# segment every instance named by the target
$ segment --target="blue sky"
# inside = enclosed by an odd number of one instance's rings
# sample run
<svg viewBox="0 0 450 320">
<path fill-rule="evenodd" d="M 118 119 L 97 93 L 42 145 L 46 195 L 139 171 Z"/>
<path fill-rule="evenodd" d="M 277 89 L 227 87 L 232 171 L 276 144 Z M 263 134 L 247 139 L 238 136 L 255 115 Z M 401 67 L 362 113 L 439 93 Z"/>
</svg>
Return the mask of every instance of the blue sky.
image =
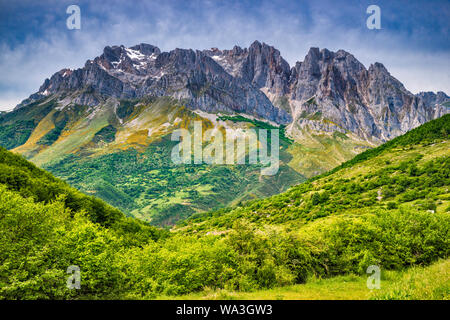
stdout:
<svg viewBox="0 0 450 320">
<path fill-rule="evenodd" d="M 412 92 L 441 90 L 450 95 L 450 0 L 413 1 L 391 0 L 387 1 L 298 0 L 244 1 L 195 0 L 171 1 L 66 1 L 62 0 L 36 1 L 14 1 L 0 0 L 0 110 L 11 109 L 19 102 L 37 90 L 44 80 L 55 72 L 65 67 L 76 68 L 82 67 L 86 60 L 98 56 L 106 45 L 122 44 L 130 46 L 143 42 L 156 45 L 164 51 L 180 48 L 204 49 L 214 47 L 223 49 L 231 48 L 236 44 L 247 48 L 255 39 L 275 46 L 291 65 L 302 60 L 311 46 L 333 50 L 343 49 L 350 52 L 367 67 L 373 62 L 380 62 Z M 81 30 L 67 30 L 66 25 L 66 9 L 71 3 L 81 7 Z M 381 30 L 369 30 L 366 26 L 366 8 L 373 3 L 381 8 Z"/>
</svg>

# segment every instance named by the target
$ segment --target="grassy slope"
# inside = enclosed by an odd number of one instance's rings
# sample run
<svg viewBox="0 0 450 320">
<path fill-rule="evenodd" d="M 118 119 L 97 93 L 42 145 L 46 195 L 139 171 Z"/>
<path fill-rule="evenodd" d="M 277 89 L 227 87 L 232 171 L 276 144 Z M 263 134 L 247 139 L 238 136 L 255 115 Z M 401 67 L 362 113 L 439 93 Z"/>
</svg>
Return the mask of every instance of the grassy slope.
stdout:
<svg viewBox="0 0 450 320">
<path fill-rule="evenodd" d="M 282 194 L 273 196 L 267 199 L 248 202 L 244 205 L 220 211 L 197 214 L 187 221 L 180 224 L 182 230 L 201 231 L 207 232 L 212 231 L 225 230 L 231 226 L 234 220 L 244 217 L 255 223 L 262 224 L 280 224 L 300 226 L 308 222 L 326 216 L 345 213 L 353 214 L 374 209 L 396 208 L 400 206 L 413 207 L 423 210 L 434 210 L 440 212 L 448 211 L 450 196 L 449 190 L 450 180 L 449 176 L 450 164 L 449 154 L 450 144 L 448 137 L 450 130 L 450 114 L 424 125 L 379 147 L 364 152 L 333 170 L 292 188 Z"/>
<path fill-rule="evenodd" d="M 55 109 L 54 101 L 39 101 L 20 110 L 1 116 L 0 124 L 3 131 L 0 135 L 0 143 L 12 148 L 14 152 L 22 154 L 36 164 L 50 171 L 85 193 L 95 195 L 131 215 L 158 225 L 169 225 L 196 212 L 238 203 L 245 200 L 264 197 L 284 191 L 291 185 L 304 181 L 304 177 L 286 165 L 292 157 L 286 152 L 281 152 L 283 162 L 279 173 L 274 177 L 265 178 L 259 176 L 260 166 L 190 166 L 186 168 L 174 166 L 170 161 L 170 152 L 175 143 L 170 141 L 170 134 L 173 129 L 190 127 L 193 121 L 199 120 L 203 122 L 204 130 L 214 127 L 209 119 L 203 118 L 181 106 L 174 100 L 167 98 L 159 98 L 136 101 L 122 101 L 117 107 L 110 101 L 101 104 L 95 110 L 85 106 L 71 106 Z M 24 120 L 28 121 L 26 130 L 22 133 L 20 125 Z M 110 132 L 108 137 L 103 137 L 102 133 L 108 127 Z M 16 123 L 16 137 L 10 135 Z"/>
<path fill-rule="evenodd" d="M 84 192 L 99 197 L 130 215 L 160 225 L 170 225 L 195 213 L 237 204 L 250 199 L 262 198 L 285 191 L 289 187 L 330 169 L 353 156 L 366 146 L 343 135 L 339 136 L 326 134 L 310 136 L 299 143 L 294 143 L 281 132 L 281 171 L 274 177 L 260 177 L 258 166 L 232 167 L 190 166 L 187 170 L 171 166 L 168 162 L 172 143 L 167 139 L 170 132 L 178 127 L 187 128 L 196 120 L 202 120 L 205 129 L 213 127 L 211 119 L 203 118 L 179 105 L 177 101 L 167 98 L 121 101 L 117 107 L 111 101 L 100 104 L 95 112 L 87 106 L 68 106 L 59 110 L 51 109 L 56 106 L 49 97 L 13 113 L 7 114 L 0 121 L 5 134 L 0 136 L 0 143 L 25 156 L 37 165 L 50 171 Z M 238 116 L 223 116 L 221 120 L 231 126 L 245 127 L 274 128 L 267 123 Z M 106 128 L 113 128 L 113 138 L 99 139 L 99 134 Z M 27 127 L 22 130 L 23 121 L 27 121 Z M 16 124 L 15 138 L 11 132 Z M 125 172 L 117 167 L 129 167 Z M 160 192 L 166 185 L 168 190 Z"/>
<path fill-rule="evenodd" d="M 291 145 L 288 151 L 292 156 L 292 160 L 289 162 L 289 166 L 300 172 L 309 178 L 328 171 L 334 168 L 344 162 L 352 158 L 359 153 L 373 146 L 366 142 L 356 139 L 355 137 L 351 138 L 343 134 L 340 135 L 336 134 L 322 133 L 324 134 L 306 134 L 296 143 Z"/>
<path fill-rule="evenodd" d="M 380 289 L 367 289 L 367 276 L 355 275 L 338 276 L 327 279 L 311 278 L 304 284 L 281 287 L 267 290 L 259 290 L 252 292 L 242 292 L 222 290 L 208 290 L 188 295 L 178 296 L 177 299 L 184 300 L 279 300 L 366 300 L 370 299 L 385 300 L 405 300 L 409 299 L 416 300 L 450 300 L 450 259 L 445 259 L 426 267 L 414 267 L 401 271 L 381 271 Z M 169 298 L 163 295 L 160 299 Z"/>
<path fill-rule="evenodd" d="M 133 221 L 133 223 L 143 228 L 155 233 L 159 232 L 156 228 L 148 226 L 147 224 L 135 219 L 126 218 L 124 214 L 119 210 L 111 206 L 100 199 L 85 194 L 72 187 L 61 179 L 55 177 L 50 173 L 39 168 L 21 156 L 0 147 L 0 185 L 6 190 L 26 199 L 30 199 L 32 202 L 48 204 L 54 202 L 61 201 L 66 209 L 70 210 L 74 214 L 78 212 L 84 212 L 91 221 L 106 227 L 113 227 L 120 224 L 125 221 Z"/>
<path fill-rule="evenodd" d="M 66 271 L 67 267 L 72 264 L 91 266 L 96 278 L 105 271 L 101 269 L 108 265 L 108 259 L 116 252 L 111 242 L 119 238 L 123 246 L 129 248 L 138 247 L 167 235 L 165 231 L 153 227 L 136 219 L 126 218 L 124 214 L 101 200 L 84 194 L 23 158 L 0 147 L 0 299 L 57 299 L 73 297 L 73 293 L 64 286 L 67 278 Z M 101 286 L 98 279 L 92 284 L 93 288 Z M 112 249 L 111 253 L 106 253 L 107 249 Z M 88 272 L 84 275 L 89 279 Z M 89 295 L 93 294 L 89 288 Z"/>
</svg>

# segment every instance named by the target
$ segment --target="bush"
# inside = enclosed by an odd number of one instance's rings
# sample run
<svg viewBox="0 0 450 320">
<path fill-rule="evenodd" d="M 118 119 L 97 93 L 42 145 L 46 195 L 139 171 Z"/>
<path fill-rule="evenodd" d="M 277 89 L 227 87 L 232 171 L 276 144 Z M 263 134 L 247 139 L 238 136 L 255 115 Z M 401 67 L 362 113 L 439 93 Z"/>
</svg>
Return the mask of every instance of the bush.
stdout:
<svg viewBox="0 0 450 320">
<path fill-rule="evenodd" d="M 329 217 L 311 223 L 300 230 L 300 237 L 312 249 L 312 257 L 321 262 L 322 266 L 315 264 L 315 271 L 326 276 L 356 272 L 359 273 L 364 272 L 369 265 L 374 264 L 387 269 L 397 269 L 415 264 L 428 264 L 441 257 L 447 257 L 450 249 L 449 243 L 450 217 L 446 214 L 437 214 L 431 215 L 425 212 L 401 209 L 397 210 L 384 211 L 380 209 L 376 213 L 357 216 L 339 216 Z"/>
<path fill-rule="evenodd" d="M 396 202 L 388 202 L 387 205 L 387 209 L 396 209 L 398 206 Z"/>
</svg>

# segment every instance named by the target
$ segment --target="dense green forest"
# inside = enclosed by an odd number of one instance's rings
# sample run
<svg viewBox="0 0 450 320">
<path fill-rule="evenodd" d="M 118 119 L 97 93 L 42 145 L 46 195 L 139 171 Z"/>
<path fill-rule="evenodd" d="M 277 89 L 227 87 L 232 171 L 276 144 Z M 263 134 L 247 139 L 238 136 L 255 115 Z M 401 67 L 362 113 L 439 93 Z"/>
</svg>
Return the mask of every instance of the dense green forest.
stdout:
<svg viewBox="0 0 450 320">
<path fill-rule="evenodd" d="M 287 192 L 265 199 L 248 201 L 229 208 L 195 215 L 168 231 L 151 226 L 136 219 L 128 218 L 118 210 L 95 198 L 84 194 L 20 157 L 2 148 L 0 154 L 0 298 L 7 299 L 131 299 L 168 297 L 210 290 L 226 290 L 244 292 L 305 283 L 312 278 L 327 278 L 352 274 L 363 275 L 368 265 L 378 265 L 383 270 L 400 271 L 413 266 L 426 266 L 449 255 L 450 205 L 450 168 L 449 151 L 450 115 L 445 115 L 377 148 L 365 152 L 331 172 L 290 188 Z M 66 269 L 71 265 L 78 265 L 81 271 L 81 289 L 68 289 Z M 378 298 L 409 297 L 398 292 L 403 287 L 380 294 Z M 440 267 L 432 267 L 436 285 L 442 285 Z M 449 298 L 449 291 L 438 289 L 434 298 Z"/>
</svg>

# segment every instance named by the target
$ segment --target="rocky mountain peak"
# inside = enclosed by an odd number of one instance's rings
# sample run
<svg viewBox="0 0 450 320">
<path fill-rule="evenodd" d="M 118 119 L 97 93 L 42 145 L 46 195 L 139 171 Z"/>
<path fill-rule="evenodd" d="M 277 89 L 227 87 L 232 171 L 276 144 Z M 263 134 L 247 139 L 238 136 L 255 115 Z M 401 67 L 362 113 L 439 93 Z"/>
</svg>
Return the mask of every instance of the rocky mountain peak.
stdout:
<svg viewBox="0 0 450 320">
<path fill-rule="evenodd" d="M 375 72 L 388 74 L 390 75 L 388 71 L 382 63 L 376 62 L 375 63 L 370 65 L 369 68 L 369 72 L 371 72 L 375 73 Z"/>
<path fill-rule="evenodd" d="M 434 106 L 437 105 L 441 105 L 447 102 L 448 103 L 450 99 L 448 95 L 441 91 L 436 92 L 438 93 L 430 92 L 420 92 L 415 96 L 417 96 L 425 102 L 425 104 Z"/>
<path fill-rule="evenodd" d="M 128 48 L 124 46 L 106 46 L 101 55 L 86 62 L 85 67 L 75 70 L 63 69 L 44 81 L 38 92 L 26 99 L 18 107 L 53 94 L 62 96 L 78 91 L 74 103 L 96 106 L 102 98 L 133 99 L 149 96 L 167 96 L 184 101 L 189 108 L 212 112 L 240 112 L 284 124 L 289 124 L 290 133 L 295 135 L 296 130 L 339 130 L 343 132 L 351 132 L 363 138 L 384 141 L 407 131 L 420 124 L 449 112 L 447 95 L 442 92 L 436 94 L 427 92 L 414 95 L 405 88 L 402 83 L 393 77 L 381 63 L 374 63 L 367 69 L 351 54 L 343 50 L 333 51 L 311 47 L 303 60 L 296 62 L 292 69 L 276 48 L 263 42 L 255 41 L 247 48 L 235 46 L 230 50 L 211 49 L 202 51 L 178 48 L 168 52 L 162 52 L 155 46 L 143 43 Z"/>
<path fill-rule="evenodd" d="M 264 42 L 263 44 L 257 40 L 256 40 L 249 46 L 249 50 L 253 50 L 262 49 L 260 48 L 264 45 L 267 46 Z"/>
<path fill-rule="evenodd" d="M 279 51 L 274 47 L 258 41 L 254 41 L 247 50 L 240 47 L 236 46 L 231 50 L 205 50 L 204 53 L 212 58 L 220 65 L 231 75 L 250 83 L 259 89 L 265 88 L 267 92 L 277 95 L 284 95 L 287 91 L 287 86 L 290 74 L 290 66 L 282 57 Z"/>
<path fill-rule="evenodd" d="M 161 52 L 159 48 L 155 46 L 148 44 L 142 43 L 129 48 L 136 51 L 138 51 L 143 54 L 146 55 L 150 56 L 154 54 L 158 56 Z"/>
</svg>

